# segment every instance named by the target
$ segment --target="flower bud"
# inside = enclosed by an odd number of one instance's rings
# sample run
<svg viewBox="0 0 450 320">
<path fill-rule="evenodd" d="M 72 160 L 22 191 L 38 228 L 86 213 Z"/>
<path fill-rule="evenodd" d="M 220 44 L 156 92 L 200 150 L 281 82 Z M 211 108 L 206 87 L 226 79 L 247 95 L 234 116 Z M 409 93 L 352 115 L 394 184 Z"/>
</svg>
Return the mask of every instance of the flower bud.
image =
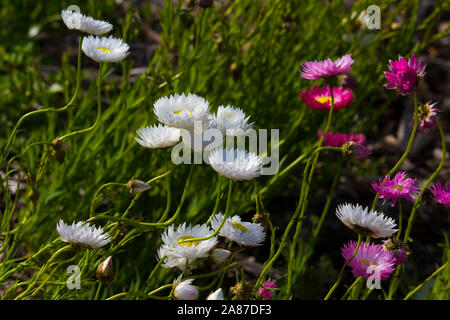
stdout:
<svg viewBox="0 0 450 320">
<path fill-rule="evenodd" d="M 215 291 L 210 293 L 206 299 L 207 300 L 225 300 L 224 297 L 223 292 L 221 288 L 220 288 Z"/>
<path fill-rule="evenodd" d="M 99 280 L 103 282 L 107 285 L 111 283 L 114 277 L 113 265 L 112 258 L 110 255 L 109 257 L 99 264 L 96 271 L 96 275 Z"/>
<path fill-rule="evenodd" d="M 176 300 L 194 300 L 198 298 L 199 291 L 197 286 L 192 285 L 193 279 L 186 280 L 181 282 L 181 280 L 182 274 L 179 278 L 174 281 L 174 285 L 175 287 L 173 291 L 173 296 L 174 296 Z"/>
<path fill-rule="evenodd" d="M 352 141 L 347 141 L 342 147 L 342 149 L 343 157 L 348 160 L 354 161 L 362 159 L 369 156 L 372 152 L 362 145 L 356 142 Z"/>
<path fill-rule="evenodd" d="M 52 146 L 54 150 L 61 151 L 65 151 L 70 149 L 71 148 L 67 143 L 63 141 L 58 138 L 57 138 L 52 141 Z"/>
<path fill-rule="evenodd" d="M 150 189 L 151 187 L 150 185 L 140 180 L 132 178 L 132 179 L 128 181 L 127 185 L 127 189 L 128 187 L 130 193 L 135 195 L 143 192 Z"/>
<path fill-rule="evenodd" d="M 392 253 L 394 257 L 394 262 L 396 265 L 400 265 L 405 263 L 408 258 L 408 254 L 410 253 L 410 249 L 409 248 L 405 243 L 400 240 L 395 238 L 392 238 L 387 240 L 383 241 L 383 247 L 385 251 L 388 251 Z"/>
<path fill-rule="evenodd" d="M 236 297 L 237 300 L 249 300 L 252 296 L 253 290 L 253 286 L 251 283 L 244 280 L 243 282 L 237 282 L 234 287 L 231 287 L 231 290 Z"/>
<path fill-rule="evenodd" d="M 225 249 L 217 248 L 215 250 L 214 248 L 211 254 L 212 255 L 210 255 L 214 262 L 218 264 L 222 264 L 231 254 L 231 252 Z"/>
<path fill-rule="evenodd" d="M 61 164 L 64 162 L 65 156 L 65 151 L 61 150 L 56 150 L 54 148 L 51 152 L 51 156 Z"/>
</svg>

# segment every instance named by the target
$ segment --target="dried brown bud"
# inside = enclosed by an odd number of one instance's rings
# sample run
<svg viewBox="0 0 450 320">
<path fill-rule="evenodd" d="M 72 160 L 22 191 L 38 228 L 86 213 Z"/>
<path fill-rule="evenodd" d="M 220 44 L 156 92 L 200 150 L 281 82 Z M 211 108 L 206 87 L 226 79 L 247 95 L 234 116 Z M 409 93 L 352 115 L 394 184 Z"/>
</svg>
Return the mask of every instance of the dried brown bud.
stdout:
<svg viewBox="0 0 450 320">
<path fill-rule="evenodd" d="M 213 0 L 199 0 L 199 6 L 204 7 L 202 8 L 207 8 L 212 6 L 213 4 Z"/>
<path fill-rule="evenodd" d="M 65 156 L 65 151 L 61 150 L 56 150 L 54 148 L 51 152 L 51 156 L 61 164 L 64 162 Z"/>
<path fill-rule="evenodd" d="M 235 286 L 230 288 L 233 293 L 236 297 L 237 300 L 250 300 L 252 296 L 253 292 L 253 285 L 249 282 L 244 280 L 243 282 L 241 281 L 236 283 Z"/>
<path fill-rule="evenodd" d="M 110 255 L 109 257 L 99 264 L 96 271 L 96 275 L 98 279 L 107 285 L 108 285 L 113 281 L 114 275 L 112 258 Z"/>
<path fill-rule="evenodd" d="M 71 148 L 67 143 L 63 141 L 58 138 L 57 138 L 52 141 L 52 146 L 54 150 L 61 151 L 69 150 Z"/>
</svg>

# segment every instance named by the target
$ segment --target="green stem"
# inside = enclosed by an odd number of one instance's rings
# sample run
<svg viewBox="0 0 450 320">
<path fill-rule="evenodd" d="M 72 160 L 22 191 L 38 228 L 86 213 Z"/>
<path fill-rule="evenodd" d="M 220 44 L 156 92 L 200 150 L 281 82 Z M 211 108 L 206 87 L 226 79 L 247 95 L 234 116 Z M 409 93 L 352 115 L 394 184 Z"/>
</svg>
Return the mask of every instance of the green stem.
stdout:
<svg viewBox="0 0 450 320">
<path fill-rule="evenodd" d="M 101 115 L 101 88 L 103 73 L 103 63 L 99 63 L 99 68 L 97 80 L 97 116 L 95 121 L 93 125 L 90 127 L 68 133 L 60 138 L 60 140 L 63 140 L 78 134 L 85 133 L 90 131 L 96 128 L 100 121 Z"/>
<path fill-rule="evenodd" d="M 358 241 L 355 249 L 352 255 L 349 260 L 347 260 L 341 269 L 337 280 L 328 293 L 324 299 L 324 300 L 328 300 L 331 296 L 340 283 L 344 274 L 345 269 L 355 256 L 357 253 L 361 244 L 362 240 L 362 237 L 359 233 L 358 235 Z"/>
<path fill-rule="evenodd" d="M 402 156 L 390 171 L 389 171 L 388 175 L 390 176 L 394 174 L 398 169 L 404 161 L 410 152 L 412 148 L 414 139 L 417 131 L 418 125 L 418 104 L 417 99 L 415 91 L 413 95 L 414 107 L 414 122 L 412 131 L 405 151 Z M 381 194 L 377 193 L 374 199 L 372 206 L 372 211 L 374 211 L 376 207 L 377 202 Z"/>
<path fill-rule="evenodd" d="M 414 289 L 407 294 L 404 299 L 405 300 L 407 300 L 419 290 L 429 281 L 439 273 L 447 267 L 450 260 L 447 260 L 447 262 L 439 268 L 428 277 L 420 284 Z"/>
<path fill-rule="evenodd" d="M 14 128 L 9 138 L 5 147 L 2 152 L 2 157 L 0 163 L 3 163 L 7 152 L 9 148 L 14 141 L 18 130 L 21 124 L 28 118 L 34 115 L 50 112 L 62 112 L 68 109 L 74 102 L 78 94 L 79 89 L 81 80 L 81 51 L 82 53 L 81 46 L 83 38 L 81 34 L 79 37 L 78 53 L 77 66 L 76 86 L 74 94 L 69 102 L 65 106 L 60 108 L 56 108 L 50 107 L 42 109 L 29 112 L 24 115 L 19 119 Z"/>
</svg>

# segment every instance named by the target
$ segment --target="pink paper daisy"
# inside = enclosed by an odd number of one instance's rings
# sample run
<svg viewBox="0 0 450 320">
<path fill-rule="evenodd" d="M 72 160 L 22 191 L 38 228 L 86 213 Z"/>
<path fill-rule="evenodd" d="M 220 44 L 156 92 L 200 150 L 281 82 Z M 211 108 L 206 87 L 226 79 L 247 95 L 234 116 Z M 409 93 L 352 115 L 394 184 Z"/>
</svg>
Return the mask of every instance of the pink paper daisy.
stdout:
<svg viewBox="0 0 450 320">
<path fill-rule="evenodd" d="M 435 107 L 436 103 L 430 104 L 430 102 L 427 102 L 427 103 L 418 107 L 418 131 L 423 134 L 425 130 L 433 127 L 436 126 L 436 122 L 434 118 L 440 110 Z"/>
<path fill-rule="evenodd" d="M 390 251 L 385 251 L 382 245 L 378 245 L 365 242 L 362 242 L 356 254 L 348 265 L 352 268 L 352 272 L 355 277 L 361 277 L 367 278 L 371 277 L 374 273 L 378 273 L 380 277 L 380 280 L 384 280 L 388 278 L 391 273 L 395 270 L 395 259 Z M 347 262 L 351 257 L 356 248 L 357 244 L 355 241 L 351 241 L 342 247 L 341 254 Z"/>
<path fill-rule="evenodd" d="M 299 94 L 304 103 L 310 108 L 318 110 L 326 111 L 330 111 L 331 101 L 331 91 L 329 85 L 321 87 L 317 86 L 312 88 L 313 89 L 309 88 L 305 91 Z M 333 88 L 334 104 L 333 111 L 337 112 L 341 109 L 348 107 L 352 102 L 354 97 L 353 92 L 349 89 L 345 89 L 342 86 Z"/>
<path fill-rule="evenodd" d="M 322 61 L 307 61 L 302 64 L 303 69 L 300 73 L 301 77 L 311 80 L 322 78 L 326 78 L 334 76 L 341 75 L 349 73 L 352 69 L 351 67 L 354 61 L 351 56 L 351 54 L 347 54 L 338 59 L 334 61 L 329 59 Z"/>
<path fill-rule="evenodd" d="M 380 194 L 380 198 L 384 199 L 385 203 L 388 199 L 391 199 L 391 206 L 394 206 L 396 201 L 400 198 L 403 198 L 412 201 L 416 198 L 416 193 L 420 191 L 415 185 L 417 180 L 412 178 L 406 178 L 406 172 L 398 172 L 392 180 L 387 174 L 383 179 L 379 178 L 379 183 L 373 182 L 371 184 L 374 191 Z"/>
<path fill-rule="evenodd" d="M 389 60 L 389 68 L 391 72 L 385 72 L 386 79 L 389 82 L 385 84 L 386 88 L 393 89 L 397 89 L 401 95 L 411 94 L 417 84 L 419 79 L 425 75 L 425 70 L 426 66 L 421 66 L 421 59 L 416 59 L 413 54 L 408 61 L 404 58 L 400 56 L 398 61 Z"/>
<path fill-rule="evenodd" d="M 258 289 L 258 294 L 265 300 L 270 300 L 273 294 L 273 288 L 276 288 L 277 286 L 276 282 L 273 280 L 270 279 L 263 282 L 262 287 Z"/>
<path fill-rule="evenodd" d="M 446 207 L 450 207 L 450 181 L 448 181 L 444 188 L 440 183 L 435 183 L 431 189 L 431 191 L 433 195 L 433 199 L 437 202 L 444 205 Z"/>
<path fill-rule="evenodd" d="M 366 144 L 366 139 L 364 135 L 362 134 L 355 134 L 351 133 L 347 134 L 338 132 L 334 133 L 330 132 L 327 132 L 323 141 L 322 145 L 325 146 L 338 147 L 342 147 L 346 142 L 351 141 L 358 143 L 363 146 L 367 145 Z M 319 140 L 322 136 L 322 132 L 320 129 L 317 133 Z"/>
</svg>

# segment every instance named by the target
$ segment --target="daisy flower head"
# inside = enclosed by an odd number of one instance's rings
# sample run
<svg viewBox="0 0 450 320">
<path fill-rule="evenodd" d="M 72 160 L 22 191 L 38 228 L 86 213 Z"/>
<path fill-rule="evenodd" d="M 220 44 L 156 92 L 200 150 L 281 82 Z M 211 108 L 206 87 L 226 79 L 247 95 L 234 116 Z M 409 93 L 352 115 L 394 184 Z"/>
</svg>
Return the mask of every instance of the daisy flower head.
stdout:
<svg viewBox="0 0 450 320">
<path fill-rule="evenodd" d="M 450 180 L 445 186 L 445 187 L 440 183 L 438 183 L 434 184 L 430 190 L 433 195 L 433 199 L 437 202 L 444 205 L 446 207 L 450 207 Z"/>
<path fill-rule="evenodd" d="M 265 240 L 266 235 L 264 229 L 262 225 L 258 223 L 242 222 L 240 216 L 235 215 L 226 219 L 224 224 L 220 230 L 218 235 L 245 246 L 257 246 L 262 245 Z M 221 224 L 224 218 L 223 214 L 219 212 L 218 214 L 214 215 L 211 221 L 211 225 L 214 230 L 217 230 Z"/>
<path fill-rule="evenodd" d="M 86 16 L 75 10 L 66 9 L 61 11 L 61 16 L 65 24 L 69 29 L 73 29 L 90 34 L 95 35 L 101 35 L 109 32 L 113 29 L 113 25 L 107 21 L 97 20 L 91 17 Z"/>
<path fill-rule="evenodd" d="M 369 211 L 369 209 L 358 204 L 354 205 L 347 203 L 338 206 L 336 210 L 336 215 L 347 227 L 364 236 L 370 236 L 374 238 L 383 238 L 392 236 L 397 230 L 395 229 L 396 224 L 394 220 L 388 217 L 385 217 L 383 213 L 379 213 L 375 211 Z"/>
<path fill-rule="evenodd" d="M 346 134 L 338 132 L 334 133 L 328 131 L 325 136 L 322 145 L 325 146 L 338 147 L 342 147 L 346 142 L 350 141 L 358 143 L 363 146 L 367 145 L 366 144 L 366 139 L 364 135 L 362 134 L 352 134 L 354 133 Z M 318 130 L 318 139 L 320 140 L 323 134 L 321 130 Z"/>
<path fill-rule="evenodd" d="M 59 220 L 56 227 L 62 241 L 67 242 L 72 244 L 95 249 L 102 247 L 106 245 L 111 241 L 110 236 L 106 233 L 104 233 L 101 227 L 96 228 L 88 223 L 83 225 L 82 221 L 76 223 L 74 222 L 70 225 L 66 225 L 63 220 Z"/>
<path fill-rule="evenodd" d="M 323 111 L 329 111 L 331 107 L 331 92 L 330 87 L 331 86 L 327 85 L 322 87 L 318 86 L 312 87 L 314 88 L 309 88 L 303 92 L 300 93 L 300 97 L 305 104 L 310 108 Z M 333 112 L 337 112 L 344 108 L 349 107 L 352 102 L 354 97 L 353 93 L 349 88 L 345 89 L 341 86 L 339 87 L 333 87 L 333 97 L 334 101 Z"/>
<path fill-rule="evenodd" d="M 300 71 L 301 77 L 311 80 L 322 78 L 329 78 L 329 77 L 341 75 L 349 73 L 352 69 L 352 65 L 354 61 L 351 56 L 351 54 L 348 54 L 341 57 L 334 61 L 329 59 L 322 61 L 307 61 L 302 64 L 302 68 L 304 69 Z"/>
<path fill-rule="evenodd" d="M 127 57 L 129 53 L 129 46 L 122 39 L 111 36 L 105 37 L 91 36 L 83 38 L 82 47 L 83 52 L 89 57 L 95 61 L 99 63 L 103 62 L 112 63 L 118 62 Z"/>
<path fill-rule="evenodd" d="M 419 190 L 415 185 L 417 180 L 412 178 L 407 178 L 405 172 L 398 172 L 392 180 L 387 174 L 383 179 L 380 178 L 378 183 L 374 181 L 371 184 L 374 191 L 380 194 L 380 198 L 385 200 L 385 202 L 390 199 L 391 201 L 391 206 L 394 206 L 398 199 L 403 198 L 410 201 L 414 200 Z"/>
<path fill-rule="evenodd" d="M 141 146 L 152 149 L 165 148 L 171 147 L 177 143 L 180 139 L 181 134 L 180 130 L 176 128 L 168 127 L 164 125 L 159 124 L 158 126 L 151 126 L 140 128 L 137 132 L 138 137 L 135 137 L 135 139 Z"/>
<path fill-rule="evenodd" d="M 194 129 L 194 122 L 201 122 L 202 126 L 210 122 L 211 118 L 209 112 L 209 104 L 207 100 L 195 94 L 190 93 L 187 95 L 183 94 L 176 94 L 159 98 L 154 104 L 154 112 L 158 120 L 168 126 L 183 129 Z"/>
<path fill-rule="evenodd" d="M 260 287 L 258 290 L 258 294 L 265 300 L 269 300 L 272 298 L 273 292 L 274 290 L 272 289 L 277 287 L 276 281 L 269 279 L 262 283 L 261 289 Z"/>
<path fill-rule="evenodd" d="M 238 149 L 215 149 L 210 153 L 209 162 L 213 169 L 221 175 L 226 177 L 234 181 L 250 180 L 261 175 L 262 164 L 262 160 L 256 153 L 248 153 L 247 151 Z"/>
<path fill-rule="evenodd" d="M 434 127 L 435 125 L 436 127 L 436 122 L 434 118 L 440 110 L 434 106 L 438 103 L 436 103 L 430 104 L 432 103 L 428 102 L 418 107 L 418 131 L 423 134 L 425 131 L 425 129 L 429 129 Z"/>
<path fill-rule="evenodd" d="M 371 277 L 374 273 L 379 275 L 381 280 L 388 279 L 390 275 L 395 269 L 394 257 L 389 251 L 385 251 L 382 245 L 373 244 L 366 242 L 362 242 L 356 254 L 348 265 L 352 268 L 352 272 L 355 277 L 361 277 L 367 278 Z M 341 251 L 341 254 L 347 262 L 351 257 L 356 248 L 357 244 L 355 241 L 350 241 L 349 243 L 344 245 Z"/>
<path fill-rule="evenodd" d="M 395 238 L 390 238 L 392 239 L 384 240 L 383 242 L 383 246 L 384 250 L 388 251 L 393 254 L 394 262 L 397 266 L 398 265 L 404 264 L 408 258 L 408 254 L 410 250 L 407 245 L 400 240 Z"/>
<path fill-rule="evenodd" d="M 245 113 L 239 108 L 235 108 L 232 106 L 219 106 L 217 112 L 215 119 L 218 129 L 221 130 L 224 135 L 235 136 L 244 135 L 247 130 L 253 128 L 253 123 L 248 123 L 250 117 L 245 115 Z"/>
<path fill-rule="evenodd" d="M 400 55 L 398 60 L 396 61 L 389 60 L 389 66 L 390 72 L 385 72 L 385 75 L 388 82 L 385 85 L 386 88 L 391 89 L 396 89 L 402 95 L 407 95 L 412 93 L 418 82 L 425 74 L 425 70 L 426 66 L 421 64 L 421 59 L 416 59 L 413 54 L 408 61 Z"/>
<path fill-rule="evenodd" d="M 181 270 L 184 270 L 186 264 L 192 264 L 196 259 L 207 257 L 218 241 L 217 237 L 213 237 L 207 240 L 199 241 L 184 242 L 183 240 L 206 237 L 214 232 L 206 225 L 194 225 L 193 227 L 184 223 L 175 229 L 174 225 L 170 225 L 164 232 L 162 235 L 162 245 L 158 250 L 157 257 L 159 261 L 165 256 L 166 258 L 163 263 L 162 266 L 166 268 L 172 268 L 177 267 Z"/>
<path fill-rule="evenodd" d="M 173 287 L 174 287 L 173 292 L 173 296 L 174 296 L 176 300 L 196 300 L 198 297 L 199 293 L 199 289 L 198 287 L 193 285 L 192 282 L 193 284 L 194 279 L 190 279 L 183 281 L 182 280 L 182 275 L 181 275 L 176 279 L 174 280 Z"/>
</svg>

